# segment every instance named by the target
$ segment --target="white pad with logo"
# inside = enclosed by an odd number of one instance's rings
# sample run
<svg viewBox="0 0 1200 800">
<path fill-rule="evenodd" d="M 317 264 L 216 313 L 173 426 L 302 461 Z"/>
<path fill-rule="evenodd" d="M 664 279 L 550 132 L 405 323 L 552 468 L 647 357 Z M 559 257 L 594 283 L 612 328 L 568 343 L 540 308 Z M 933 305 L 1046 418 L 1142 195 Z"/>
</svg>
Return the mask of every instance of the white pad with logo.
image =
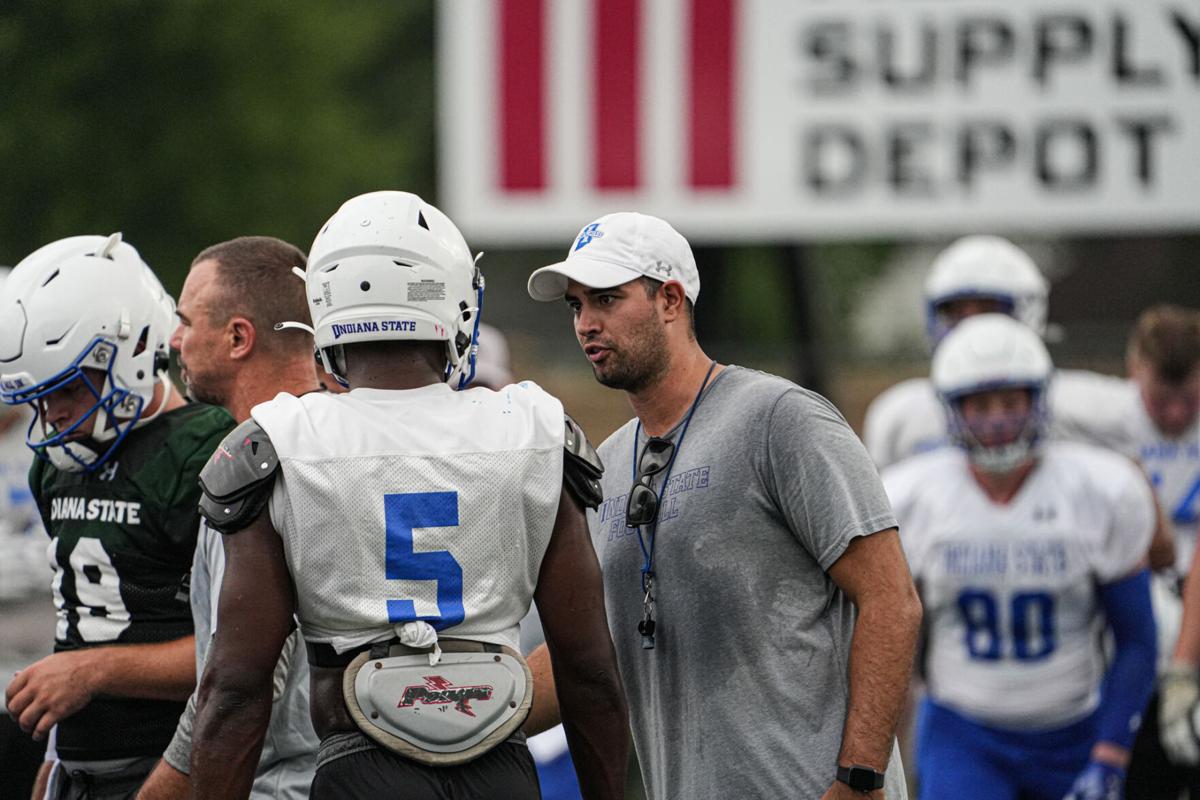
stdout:
<svg viewBox="0 0 1200 800">
<path fill-rule="evenodd" d="M 355 723 L 369 737 L 392 752 L 430 765 L 447 766 L 469 762 L 513 735 L 528 714 L 532 699 L 533 679 L 525 660 L 512 648 L 502 647 L 499 652 L 457 652 L 446 648 L 433 666 L 428 653 L 372 658 L 370 651 L 358 655 L 344 671 L 342 693 Z M 443 648 L 454 646 L 443 640 Z"/>
</svg>

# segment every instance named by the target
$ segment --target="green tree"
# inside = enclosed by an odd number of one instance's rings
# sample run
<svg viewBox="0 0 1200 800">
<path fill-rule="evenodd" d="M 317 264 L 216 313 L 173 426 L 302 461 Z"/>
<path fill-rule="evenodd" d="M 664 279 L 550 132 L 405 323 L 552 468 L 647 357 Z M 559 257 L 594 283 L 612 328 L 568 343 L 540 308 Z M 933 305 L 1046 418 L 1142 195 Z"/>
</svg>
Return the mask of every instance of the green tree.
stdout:
<svg viewBox="0 0 1200 800">
<path fill-rule="evenodd" d="M 14 263 L 43 243 L 72 234 L 122 231 L 173 289 L 178 289 L 190 258 L 207 244 L 247 233 L 277 235 L 306 249 L 318 226 L 345 198 L 377 188 L 405 188 L 431 197 L 434 186 L 433 4 L 430 0 L 383 3 L 360 0 L 326 3 L 268 0 L 239 4 L 202 0 L 151 2 L 130 0 L 48 3 L 17 0 L 0 9 L 0 263 Z"/>
</svg>

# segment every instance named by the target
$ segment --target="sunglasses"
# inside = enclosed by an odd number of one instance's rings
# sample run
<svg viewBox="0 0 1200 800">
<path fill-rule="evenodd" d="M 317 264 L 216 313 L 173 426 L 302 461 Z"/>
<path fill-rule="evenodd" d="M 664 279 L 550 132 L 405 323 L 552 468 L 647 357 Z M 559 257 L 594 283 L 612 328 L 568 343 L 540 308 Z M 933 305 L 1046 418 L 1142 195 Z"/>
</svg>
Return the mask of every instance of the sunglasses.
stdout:
<svg viewBox="0 0 1200 800">
<path fill-rule="evenodd" d="M 647 442 L 638 460 L 637 474 L 629 492 L 626 511 L 626 527 L 633 528 L 653 525 L 657 519 L 660 507 L 660 499 L 650 485 L 654 476 L 664 471 L 670 464 L 675 448 L 675 442 L 657 437 L 650 437 Z"/>
</svg>

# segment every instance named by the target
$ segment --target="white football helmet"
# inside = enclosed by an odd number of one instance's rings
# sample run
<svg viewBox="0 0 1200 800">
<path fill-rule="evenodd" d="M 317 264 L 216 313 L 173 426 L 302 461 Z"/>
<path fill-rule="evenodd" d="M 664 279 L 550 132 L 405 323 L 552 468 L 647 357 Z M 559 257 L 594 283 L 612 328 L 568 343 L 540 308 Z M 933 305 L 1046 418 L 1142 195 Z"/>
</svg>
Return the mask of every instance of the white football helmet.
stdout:
<svg viewBox="0 0 1200 800">
<path fill-rule="evenodd" d="M 174 326 L 174 302 L 136 251 L 116 233 L 109 236 L 77 236 L 47 244 L 21 261 L 13 270 L 0 293 L 0 401 L 12 405 L 29 403 L 35 411 L 26 442 L 39 455 L 65 471 L 93 471 L 107 460 L 128 433 L 155 415 L 141 416 L 160 382 L 167 388 L 168 340 Z M 95 399 L 89 411 L 65 430 L 57 430 L 43 419 L 40 399 L 77 380 L 82 380 Z M 106 446 L 96 450 L 71 437 L 94 414 L 95 420 L 90 441 Z M 104 372 L 103 385 L 96 386 L 83 371 L 86 367 Z"/>
<path fill-rule="evenodd" d="M 950 440 L 965 449 L 973 464 L 988 472 L 1003 473 L 1013 470 L 1034 454 L 1046 434 L 1048 425 L 1047 390 L 1053 371 L 1051 359 L 1041 339 L 1033 330 L 1005 314 L 991 313 L 969 317 L 949 332 L 934 354 L 931 377 L 935 388 L 947 411 Z M 1016 435 L 1013 441 L 994 446 L 986 446 L 966 422 L 961 411 L 961 402 L 966 396 L 982 392 L 1011 388 L 1028 389 L 1031 399 L 1031 411 L 1027 418 L 1015 421 Z"/>
<path fill-rule="evenodd" d="M 1023 323 L 1041 336 L 1045 335 L 1049 287 L 1048 282 L 1028 255 L 1007 239 L 989 235 L 973 235 L 958 239 L 935 258 L 925 283 L 927 334 L 932 345 L 936 347 L 954 324 L 940 313 L 944 304 L 961 299 L 993 299 L 1004 305 L 1004 312 Z"/>
<path fill-rule="evenodd" d="M 345 384 L 343 344 L 384 340 L 445 342 L 447 362 L 443 379 L 461 389 L 473 378 L 484 281 L 460 232 L 446 215 L 414 194 L 397 191 L 378 191 L 348 199 L 320 230 L 311 247 L 306 271 L 296 270 L 305 277 L 316 348 L 326 371 Z M 289 327 L 308 327 L 298 323 L 284 323 Z"/>
</svg>

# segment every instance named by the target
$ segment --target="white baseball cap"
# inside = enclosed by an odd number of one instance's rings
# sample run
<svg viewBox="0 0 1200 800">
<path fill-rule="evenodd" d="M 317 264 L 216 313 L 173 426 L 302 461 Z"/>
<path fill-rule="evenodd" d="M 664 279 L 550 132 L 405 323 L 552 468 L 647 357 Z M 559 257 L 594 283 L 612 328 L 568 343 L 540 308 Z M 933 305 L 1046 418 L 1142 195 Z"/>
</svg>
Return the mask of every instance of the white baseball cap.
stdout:
<svg viewBox="0 0 1200 800">
<path fill-rule="evenodd" d="M 527 288 L 531 298 L 540 301 L 551 301 L 563 298 L 570 279 L 590 288 L 611 288 L 644 276 L 663 282 L 674 280 L 682 284 L 687 298 L 695 303 L 701 287 L 696 263 L 688 241 L 665 221 L 659 218 L 635 212 L 618 212 L 601 217 L 581 229 L 564 261 L 538 269 L 530 277 Z"/>
</svg>

